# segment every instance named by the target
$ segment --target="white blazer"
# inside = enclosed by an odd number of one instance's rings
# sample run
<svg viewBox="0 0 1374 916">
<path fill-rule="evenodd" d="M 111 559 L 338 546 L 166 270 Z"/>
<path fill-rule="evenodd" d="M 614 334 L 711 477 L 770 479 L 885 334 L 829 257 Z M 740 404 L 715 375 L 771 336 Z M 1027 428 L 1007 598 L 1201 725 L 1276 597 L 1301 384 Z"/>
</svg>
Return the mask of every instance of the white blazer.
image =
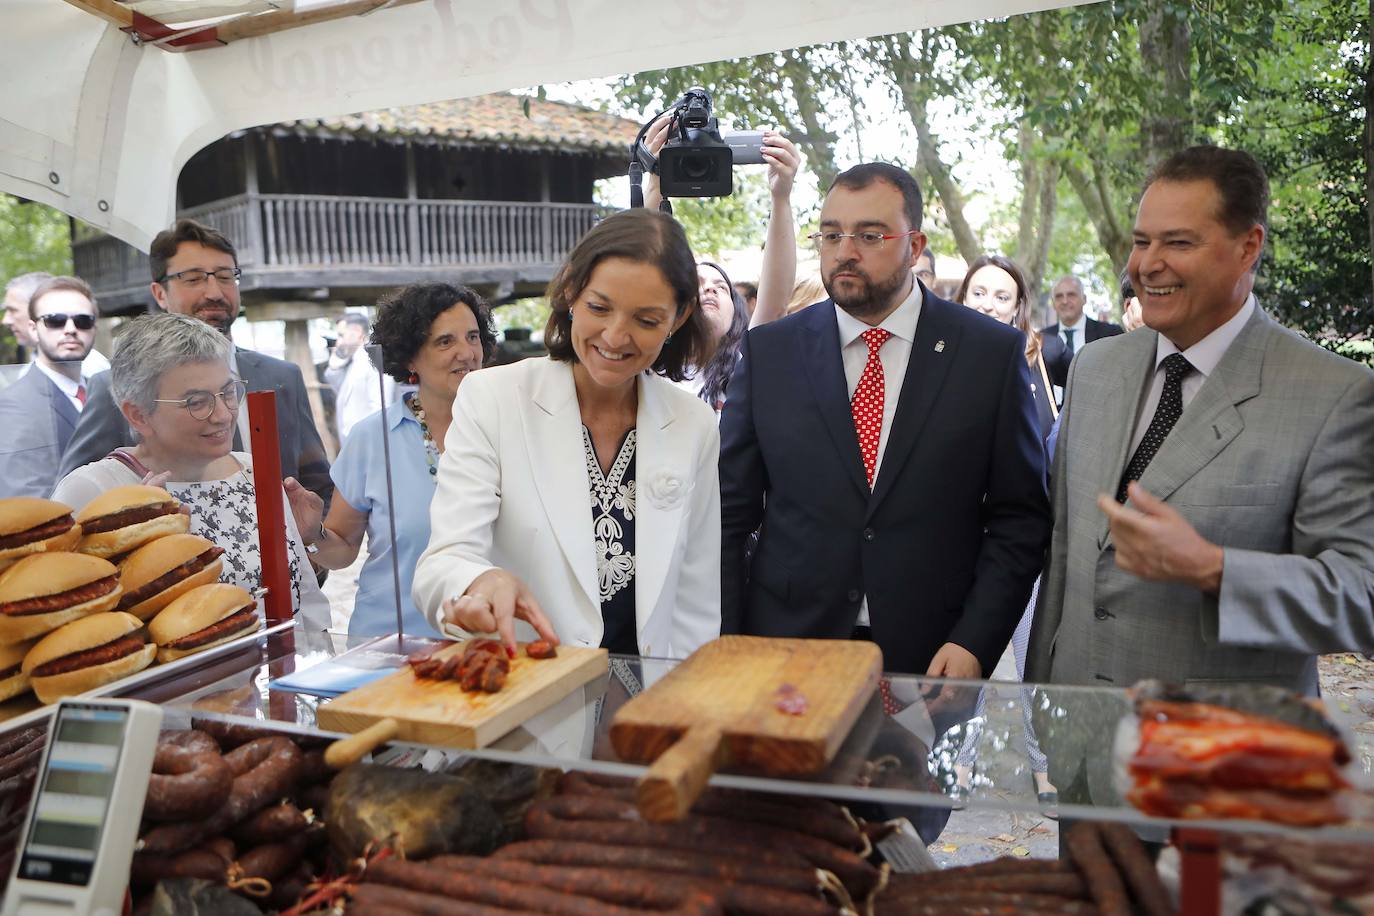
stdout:
<svg viewBox="0 0 1374 916">
<path fill-rule="evenodd" d="M 471 373 L 459 390 L 438 471 L 437 488 L 431 508 L 431 539 L 414 572 L 413 595 L 417 607 L 438 625 L 443 599 L 462 594 L 478 575 L 496 566 L 512 572 L 529 586 L 564 643 L 597 647 L 603 636 L 589 481 L 571 363 L 541 358 Z M 635 598 L 638 644 L 642 656 L 684 657 L 720 632 L 720 500 L 718 476 L 719 434 L 714 411 L 658 375 L 640 375 L 636 449 Z M 535 638 L 533 629 L 517 620 L 520 638 Z"/>
</svg>

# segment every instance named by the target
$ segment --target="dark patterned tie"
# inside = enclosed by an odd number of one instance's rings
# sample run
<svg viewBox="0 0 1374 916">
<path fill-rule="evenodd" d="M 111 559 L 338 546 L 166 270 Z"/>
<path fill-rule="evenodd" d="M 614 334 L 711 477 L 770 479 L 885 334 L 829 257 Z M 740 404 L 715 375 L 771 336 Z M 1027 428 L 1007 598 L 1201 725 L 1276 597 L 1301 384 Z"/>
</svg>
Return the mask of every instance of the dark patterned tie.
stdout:
<svg viewBox="0 0 1374 916">
<path fill-rule="evenodd" d="M 1075 352 L 1074 337 L 1076 330 L 1074 329 L 1065 329 L 1064 332 L 1068 357 L 1072 358 Z"/>
<path fill-rule="evenodd" d="M 1158 405 L 1144 437 L 1129 462 L 1122 476 L 1116 496 L 1117 501 L 1123 503 L 1127 500 L 1127 484 L 1140 478 L 1183 412 L 1181 382 L 1193 367 L 1181 353 L 1174 353 L 1164 359 L 1165 380 Z"/>
</svg>

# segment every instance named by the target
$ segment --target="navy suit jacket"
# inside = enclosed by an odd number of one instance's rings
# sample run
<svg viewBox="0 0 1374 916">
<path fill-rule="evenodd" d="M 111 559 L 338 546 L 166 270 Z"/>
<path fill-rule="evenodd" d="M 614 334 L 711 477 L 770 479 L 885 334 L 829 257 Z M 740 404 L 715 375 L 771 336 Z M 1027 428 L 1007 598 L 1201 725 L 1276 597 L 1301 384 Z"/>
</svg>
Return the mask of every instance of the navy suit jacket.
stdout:
<svg viewBox="0 0 1374 916">
<path fill-rule="evenodd" d="M 0 429 L 5 433 L 0 439 L 0 497 L 27 496 L 48 498 L 58 478 L 58 464 L 81 414 L 58 386 L 43 372 L 34 366 L 0 394 Z"/>
<path fill-rule="evenodd" d="M 1020 333 L 975 311 L 925 293 L 909 363 L 876 485 L 869 491 L 851 415 L 833 303 L 829 300 L 747 333 L 721 420 L 723 632 L 792 637 L 848 638 L 854 629 L 861 598 L 866 595 L 873 638 L 883 650 L 886 670 L 924 673 L 939 646 L 951 641 L 973 652 L 989 675 L 1027 605 L 1033 582 L 1042 567 L 1051 527 L 1042 442 Z M 746 553 L 752 531 L 760 534 L 752 555 Z"/>
<path fill-rule="evenodd" d="M 313 419 L 300 369 L 295 364 L 237 347 L 235 356 L 239 372 L 249 391 L 275 391 L 279 446 L 283 477 L 294 477 L 306 488 L 320 495 L 328 508 L 333 490 L 327 457 Z M 106 371 L 91 377 L 87 403 L 62 459 L 59 479 L 77 468 L 105 457 L 115 449 L 134 446 L 136 439 L 114 400 L 110 388 L 110 373 Z M 247 450 L 236 429 L 233 449 Z"/>
</svg>

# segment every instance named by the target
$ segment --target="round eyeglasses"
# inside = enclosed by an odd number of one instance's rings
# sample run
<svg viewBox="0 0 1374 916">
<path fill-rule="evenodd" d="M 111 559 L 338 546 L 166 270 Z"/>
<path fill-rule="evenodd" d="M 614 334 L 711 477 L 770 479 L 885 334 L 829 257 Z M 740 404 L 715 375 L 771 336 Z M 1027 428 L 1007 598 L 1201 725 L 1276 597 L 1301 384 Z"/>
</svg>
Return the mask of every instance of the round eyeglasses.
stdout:
<svg viewBox="0 0 1374 916">
<path fill-rule="evenodd" d="M 208 420 L 214 412 L 216 399 L 222 400 L 229 411 L 236 411 L 246 392 L 246 384 L 241 380 L 235 379 L 218 392 L 199 391 L 190 393 L 185 399 L 154 399 L 155 403 L 176 404 L 185 409 L 194 420 Z"/>
</svg>

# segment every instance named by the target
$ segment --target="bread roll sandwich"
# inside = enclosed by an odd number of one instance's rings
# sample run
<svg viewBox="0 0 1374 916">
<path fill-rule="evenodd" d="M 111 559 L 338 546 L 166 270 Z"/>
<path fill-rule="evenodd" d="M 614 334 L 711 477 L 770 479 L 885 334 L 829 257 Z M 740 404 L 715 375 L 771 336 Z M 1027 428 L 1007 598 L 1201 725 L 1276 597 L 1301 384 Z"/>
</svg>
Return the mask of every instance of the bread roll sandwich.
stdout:
<svg viewBox="0 0 1374 916">
<path fill-rule="evenodd" d="M 109 490 L 94 499 L 77 513 L 76 519 L 82 528 L 82 535 L 77 551 L 102 558 L 116 557 L 125 554 L 157 538 L 172 534 L 186 532 L 189 528 L 189 517 L 181 513 L 181 503 L 162 488 L 144 485 L 129 485 Z"/>
<path fill-rule="evenodd" d="M 6 701 L 30 690 L 30 677 L 22 672 L 21 665 L 24 657 L 37 641 L 36 639 L 7 645 L 0 646 L 0 702 Z"/>
<path fill-rule="evenodd" d="M 73 550 L 80 539 L 81 531 L 69 507 L 56 501 L 32 497 L 15 497 L 0 500 L 0 572 L 26 556 L 36 553 Z"/>
<path fill-rule="evenodd" d="M 153 541 L 137 549 L 118 565 L 123 593 L 115 610 L 130 612 L 143 621 L 149 620 L 179 596 L 199 586 L 217 582 L 223 569 L 222 557 L 224 550 L 205 539 L 191 534 L 173 534 Z"/>
<path fill-rule="evenodd" d="M 17 642 L 48 633 L 65 624 L 95 613 L 108 611 L 115 607 L 122 593 L 117 568 L 106 560 L 77 553 L 41 553 L 25 557 L 0 575 L 0 644 Z"/>
<path fill-rule="evenodd" d="M 157 646 L 157 661 L 164 663 L 216 646 L 260 629 L 261 621 L 256 610 L 256 602 L 248 591 L 238 586 L 220 583 L 196 587 L 173 601 L 148 624 L 149 635 Z"/>
<path fill-rule="evenodd" d="M 97 613 L 65 625 L 41 639 L 24 658 L 21 670 L 31 678 L 33 690 L 41 701 L 49 703 L 105 685 L 148 667 L 154 659 L 156 647 L 146 642 L 141 621 L 130 614 L 119 612 Z"/>
</svg>

